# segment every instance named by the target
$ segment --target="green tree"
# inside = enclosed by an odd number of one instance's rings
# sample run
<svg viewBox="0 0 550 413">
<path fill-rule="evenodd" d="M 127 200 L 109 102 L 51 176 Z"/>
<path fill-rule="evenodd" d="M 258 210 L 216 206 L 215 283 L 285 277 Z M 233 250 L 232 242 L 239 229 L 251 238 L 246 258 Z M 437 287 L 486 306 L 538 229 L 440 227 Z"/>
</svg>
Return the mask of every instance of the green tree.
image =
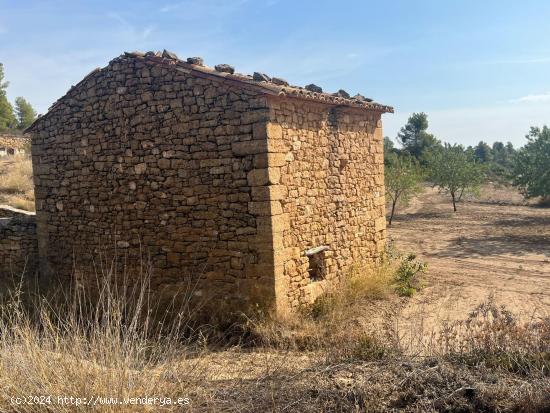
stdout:
<svg viewBox="0 0 550 413">
<path fill-rule="evenodd" d="M 536 127 L 532 127 L 529 133 L 526 137 L 528 142 L 525 146 L 518 150 L 512 169 L 512 174 L 513 184 L 519 187 L 527 198 L 540 196 L 546 198 L 550 196 L 550 130 L 546 125 L 541 128 Z"/>
<path fill-rule="evenodd" d="M 474 192 L 484 180 L 484 170 L 480 163 L 476 162 L 473 156 L 469 153 L 460 145 L 454 145 L 446 144 L 442 147 L 431 151 L 427 156 L 427 160 L 430 180 L 435 186 L 439 187 L 440 191 L 450 194 L 452 201 L 454 211 L 457 211 L 456 203 L 461 200 L 463 195 L 468 192 Z"/>
<path fill-rule="evenodd" d="M 389 159 L 392 155 L 397 153 L 398 151 L 395 147 L 393 142 L 390 138 L 386 136 L 384 139 L 383 143 L 384 147 L 384 163 L 387 164 Z"/>
<path fill-rule="evenodd" d="M 422 179 L 422 172 L 417 160 L 413 157 L 409 155 L 403 155 L 391 154 L 388 159 L 388 163 L 385 170 L 385 188 L 387 197 L 391 200 L 391 210 L 388 225 L 391 226 L 398 202 L 405 207 L 413 196 L 421 192 L 422 188 L 420 183 Z"/>
<path fill-rule="evenodd" d="M 492 159 L 492 148 L 486 143 L 482 141 L 480 141 L 477 146 L 473 149 L 474 151 L 474 155 L 476 159 L 477 160 L 483 163 L 487 163 L 491 161 Z"/>
<path fill-rule="evenodd" d="M 10 83 L 4 80 L 4 71 L 2 63 L 0 63 L 0 131 L 4 131 L 9 129 L 15 127 L 16 123 L 16 119 L 13 112 L 13 108 L 7 99 L 7 95 L 6 90 Z"/>
<path fill-rule="evenodd" d="M 431 149 L 440 145 L 440 142 L 431 134 L 427 132 L 428 124 L 427 114 L 423 113 L 413 113 L 409 118 L 406 125 L 402 127 L 396 139 L 402 144 L 405 151 L 406 151 L 418 159 L 421 159 L 422 155 Z"/>
<path fill-rule="evenodd" d="M 17 97 L 15 102 L 17 119 L 17 127 L 20 129 L 25 129 L 33 123 L 36 118 L 36 113 L 32 106 L 22 97 Z"/>
</svg>

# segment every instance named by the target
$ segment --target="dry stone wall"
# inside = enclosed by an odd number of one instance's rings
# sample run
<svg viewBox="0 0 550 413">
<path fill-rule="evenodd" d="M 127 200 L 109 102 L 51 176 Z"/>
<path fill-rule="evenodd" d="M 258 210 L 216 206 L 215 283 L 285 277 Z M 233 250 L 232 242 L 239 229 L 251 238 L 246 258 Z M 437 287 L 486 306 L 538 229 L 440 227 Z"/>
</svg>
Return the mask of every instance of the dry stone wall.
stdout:
<svg viewBox="0 0 550 413">
<path fill-rule="evenodd" d="M 280 253 L 276 262 L 277 277 L 281 280 L 280 291 L 286 293 L 291 307 L 310 302 L 325 289 L 330 281 L 349 272 L 354 266 L 369 265 L 379 261 L 385 245 L 385 212 L 383 170 L 383 144 L 380 113 L 330 107 L 325 105 L 270 98 L 271 122 L 280 126 L 279 136 L 286 152 L 283 158 L 278 158 L 269 171 L 279 177 L 279 184 L 274 187 L 280 213 L 273 221 L 279 223 L 275 237 L 274 245 L 278 245 Z M 315 252 L 316 247 L 319 253 L 308 256 L 307 251 Z"/>
<path fill-rule="evenodd" d="M 270 215 L 269 204 L 257 201 L 262 186 L 266 186 L 265 170 L 254 169 L 266 162 L 265 122 L 268 116 L 265 97 L 219 80 L 197 76 L 184 69 L 163 66 L 142 58 L 123 56 L 112 61 L 107 68 L 90 75 L 56 104 L 45 119 L 35 126 L 32 152 L 35 181 L 41 265 L 41 271 L 48 277 L 86 277 L 85 272 L 98 263 L 98 255 L 116 249 L 116 254 L 131 270 L 130 278 L 139 276 L 141 264 L 150 264 L 152 272 L 152 288 L 170 293 L 191 288 L 196 297 L 216 296 L 218 306 L 223 302 L 242 308 L 253 297 L 260 296 L 266 305 L 273 299 L 272 255 L 261 253 L 260 249 L 271 250 L 271 234 L 264 220 Z M 259 225 L 257 217 L 265 217 Z"/>
<path fill-rule="evenodd" d="M 151 288 L 170 297 L 179 292 L 190 292 L 198 299 L 206 299 L 208 305 L 219 308 L 226 305 L 239 310 L 258 304 L 284 311 L 312 301 L 332 281 L 349 272 L 353 266 L 378 262 L 385 242 L 384 196 L 381 113 L 393 110 L 357 95 L 351 99 L 347 93 L 327 94 L 314 84 L 305 89 L 289 86 L 288 82 L 257 73 L 252 76 L 238 75 L 230 65 L 217 65 L 215 70 L 204 66 L 201 58 L 191 58 L 185 63 L 166 51 L 162 54 L 127 53 L 88 75 L 30 128 L 33 134 L 32 152 L 37 216 L 37 235 L 41 276 L 89 282 L 94 272 L 105 271 L 114 261 L 130 281 L 138 279 L 144 271 L 151 273 Z"/>
<path fill-rule="evenodd" d="M 29 136 L 25 135 L 16 135 L 8 133 L 0 133 L 0 156 L 9 155 L 15 155 L 21 153 L 25 153 L 30 147 L 30 140 Z"/>
<path fill-rule="evenodd" d="M 8 207 L 0 206 L 0 284 L 14 280 L 27 279 L 32 277 L 36 274 L 38 254 L 37 247 L 35 215 L 33 214 L 20 211 Z"/>
</svg>

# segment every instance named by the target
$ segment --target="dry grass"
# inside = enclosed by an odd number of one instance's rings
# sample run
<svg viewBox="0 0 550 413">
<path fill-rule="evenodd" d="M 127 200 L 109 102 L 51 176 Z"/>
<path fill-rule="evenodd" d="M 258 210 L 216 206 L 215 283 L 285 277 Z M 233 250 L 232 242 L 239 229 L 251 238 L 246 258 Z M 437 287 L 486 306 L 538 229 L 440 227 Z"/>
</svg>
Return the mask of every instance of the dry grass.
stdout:
<svg viewBox="0 0 550 413">
<path fill-rule="evenodd" d="M 212 342 L 211 329 L 204 327 L 192 329 L 185 312 L 179 312 L 170 322 L 154 323 L 156 309 L 150 303 L 146 281 L 130 291 L 113 288 L 109 278 L 103 279 L 98 297 L 93 302 L 80 292 L 63 299 L 35 299 L 32 306 L 25 305 L 19 293 L 2 306 L 0 326 L 0 412 L 77 412 L 93 410 L 88 405 L 60 404 L 56 396 L 88 398 L 170 397 L 174 400 L 188 397 L 189 406 L 129 405 L 95 405 L 93 411 L 114 412 L 192 411 L 197 412 L 284 412 L 387 411 L 425 412 L 430 411 L 493 411 L 536 412 L 550 409 L 549 355 L 550 351 L 550 320 L 521 324 L 511 313 L 488 302 L 473 311 L 463 322 L 445 326 L 422 354 L 403 344 L 396 309 L 406 298 L 396 295 L 396 263 L 367 276 L 356 270 L 340 287 L 329 291 L 303 312 L 282 318 L 259 316 L 234 329 L 244 334 L 238 346 L 230 335 L 226 343 Z M 54 405 L 15 405 L 9 402 L 12 396 L 51 395 Z M 420 329 L 410 333 L 421 337 L 426 333 Z"/>
<path fill-rule="evenodd" d="M 30 211 L 34 210 L 34 189 L 32 171 L 32 163 L 30 157 L 23 155 L 16 155 L 0 159 L 0 203 L 5 203 L 13 207 Z"/>
<path fill-rule="evenodd" d="M 82 292 L 60 299 L 34 299 L 32 306 L 24 305 L 21 294 L 17 294 L 3 305 L 0 322 L 0 412 L 69 412 L 90 411 L 90 402 L 96 412 L 147 412 L 160 410 L 160 400 L 153 405 L 119 404 L 113 405 L 113 400 L 122 401 L 132 398 L 157 397 L 170 398 L 175 401 L 189 396 L 197 378 L 201 377 L 200 349 L 183 339 L 187 321 L 182 313 L 161 329 L 154 328 L 151 320 L 152 308 L 148 303 L 146 284 L 130 292 L 123 292 L 111 287 L 111 282 L 104 282 L 94 305 Z M 50 396 L 50 399 L 35 399 L 32 403 L 14 404 L 11 397 Z M 181 405 L 166 406 L 163 411 L 181 411 Z M 72 397 L 80 401 L 62 403 L 58 397 Z"/>
</svg>

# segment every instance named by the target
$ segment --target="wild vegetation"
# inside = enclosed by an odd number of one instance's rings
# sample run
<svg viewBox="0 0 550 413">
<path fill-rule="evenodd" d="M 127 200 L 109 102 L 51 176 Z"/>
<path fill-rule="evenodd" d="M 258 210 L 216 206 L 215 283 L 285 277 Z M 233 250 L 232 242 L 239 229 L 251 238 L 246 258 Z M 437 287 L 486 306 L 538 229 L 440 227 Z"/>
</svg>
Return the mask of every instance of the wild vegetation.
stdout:
<svg viewBox="0 0 550 413">
<path fill-rule="evenodd" d="M 513 181 L 514 185 L 518 186 L 528 198 L 537 197 L 542 197 L 546 203 L 550 196 L 550 130 L 546 125 L 542 128 L 532 128 L 527 138 L 528 141 L 526 145 L 518 151 L 515 162 L 513 166 Z"/>
<path fill-rule="evenodd" d="M 411 156 L 399 156 L 395 154 L 390 154 L 387 159 L 384 178 L 385 182 L 386 194 L 390 203 L 390 213 L 387 222 L 390 227 L 399 201 L 402 206 L 407 206 L 412 197 L 420 193 L 422 189 L 421 185 L 421 181 L 423 177 L 423 172 L 415 158 Z"/>
<path fill-rule="evenodd" d="M 397 205 L 407 206 L 412 196 L 419 192 L 418 182 L 424 176 L 429 183 L 443 192 L 450 195 L 454 212 L 464 195 L 475 195 L 482 184 L 491 182 L 518 187 L 527 198 L 540 197 L 541 203 L 546 203 L 550 194 L 549 180 L 550 173 L 549 127 L 533 128 L 527 136 L 528 143 L 517 151 L 511 143 L 494 142 L 492 147 L 481 140 L 475 147 L 444 143 L 428 132 L 428 116 L 424 113 L 413 113 L 397 135 L 396 140 L 401 144 L 401 148 L 397 148 L 389 137 L 384 138 L 384 160 L 386 168 L 386 195 L 389 200 L 390 213 L 388 221 L 389 226 L 393 220 Z"/>
<path fill-rule="evenodd" d="M 10 83 L 4 80 L 4 69 L 2 63 L 0 63 L 0 132 L 4 132 L 8 131 L 15 132 L 23 130 L 29 126 L 33 122 L 36 117 L 36 113 L 32 106 L 22 97 L 17 97 L 15 101 L 15 112 L 13 107 L 10 103 L 7 98 L 6 90 Z"/>
<path fill-rule="evenodd" d="M 30 157 L 26 155 L 17 155 L 0 158 L 0 204 L 6 204 L 23 210 L 34 211 L 34 189 L 32 171 L 32 163 Z"/>
<path fill-rule="evenodd" d="M 404 218 L 397 217 L 389 235 L 406 238 L 413 253 L 399 254 L 392 247 L 384 264 L 377 270 L 358 268 L 300 312 L 284 316 L 265 313 L 227 317 L 224 323 L 201 325 L 192 322 L 193 309 L 184 301 L 179 308 L 161 309 L 149 294 L 147 275 L 134 286 L 115 287 L 111 270 L 101 271 L 99 295 L 90 296 L 79 287 L 59 296 L 44 296 L 27 286 L 18 285 L 0 306 L 0 412 L 89 411 L 91 402 L 98 412 L 183 411 L 288 411 L 302 412 L 365 411 L 487 411 L 534 412 L 550 410 L 550 318 L 546 315 L 525 319 L 524 314 L 500 306 L 491 296 L 458 319 L 445 319 L 434 325 L 421 314 L 404 313 L 435 279 L 426 279 L 429 273 L 425 257 L 430 256 L 430 270 L 439 273 L 446 287 L 451 283 L 473 286 L 487 282 L 487 273 L 478 269 L 495 254 L 500 259 L 486 265 L 498 266 L 509 287 L 521 283 L 526 270 L 517 256 L 529 254 L 529 272 L 543 280 L 547 239 L 545 228 L 534 231 L 532 226 L 545 227 L 547 216 L 502 216 L 503 223 L 481 221 L 495 215 L 493 209 L 484 210 L 477 215 L 464 214 L 470 226 L 458 223 L 453 213 L 452 232 L 445 209 L 422 210 L 410 201 L 424 191 L 424 197 L 441 196 L 428 186 L 434 186 L 450 196 L 454 208 L 490 180 L 515 184 L 526 197 L 549 197 L 549 128 L 532 128 L 526 146 L 516 151 L 510 143 L 479 144 L 473 148 L 446 144 L 428 132 L 428 116 L 414 113 L 398 135 L 399 150 L 389 138 L 385 138 L 386 190 L 391 206 L 388 224 L 408 207 L 407 218 L 419 224 L 406 227 Z M 32 209 L 32 167 L 28 157 L 7 158 L 0 162 L 0 201 L 24 209 Z M 24 98 L 16 98 L 15 112 L 6 97 L 3 72 L 0 64 L 0 130 L 22 130 L 37 116 Z M 129 401 L 147 396 L 170 398 L 171 403 L 161 406 Z M 11 397 L 45 396 L 32 404 L 16 404 Z M 473 283 L 456 275 L 465 269 L 469 274 L 481 272 Z M 60 401 L 57 396 L 74 396 L 80 404 Z M 441 238 L 427 241 L 426 233 L 439 231 Z M 529 294 L 544 293 L 541 280 Z M 486 200 L 489 206 L 512 200 Z M 455 304 L 458 294 L 455 288 L 449 298 Z M 505 265 L 505 254 L 513 255 Z M 473 226 L 480 232 L 472 236 Z M 441 289 L 434 288 L 439 298 Z"/>
<path fill-rule="evenodd" d="M 64 296 L 28 297 L 19 290 L 0 306 L 0 410 L 8 412 L 88 411 L 90 402 L 98 412 L 136 412 L 159 411 L 159 405 L 139 404 L 136 399 L 148 395 L 181 402 L 162 406 L 162 411 L 256 411 L 327 412 L 338 411 L 517 411 L 536 412 L 550 407 L 548 368 L 550 320 L 522 324 L 510 313 L 489 301 L 480 306 L 465 320 L 446 325 L 435 337 L 401 324 L 398 308 L 402 299 L 394 294 L 403 262 L 409 267 L 414 258 L 407 256 L 389 262 L 379 271 L 366 276 L 359 268 L 338 288 L 330 289 L 302 313 L 275 318 L 263 313 L 250 318 L 236 318 L 233 327 L 221 334 L 210 326 L 191 324 L 188 309 L 158 328 L 153 319 L 162 313 L 149 298 L 147 276 L 134 288 L 115 288 L 111 282 L 113 275 L 108 272 L 99 280 L 100 295 L 92 301 L 80 289 Z M 31 395 L 50 395 L 32 404 L 16 404 L 11 398 Z M 71 395 L 76 399 L 71 403 L 56 396 Z M 402 334 L 405 328 L 412 336 Z"/>
<path fill-rule="evenodd" d="M 429 181 L 441 191 L 450 194 L 454 212 L 457 212 L 457 203 L 461 201 L 463 196 L 468 193 L 475 193 L 483 181 L 483 169 L 461 146 L 445 144 L 445 145 L 432 150 L 425 155 L 428 167 Z"/>
</svg>

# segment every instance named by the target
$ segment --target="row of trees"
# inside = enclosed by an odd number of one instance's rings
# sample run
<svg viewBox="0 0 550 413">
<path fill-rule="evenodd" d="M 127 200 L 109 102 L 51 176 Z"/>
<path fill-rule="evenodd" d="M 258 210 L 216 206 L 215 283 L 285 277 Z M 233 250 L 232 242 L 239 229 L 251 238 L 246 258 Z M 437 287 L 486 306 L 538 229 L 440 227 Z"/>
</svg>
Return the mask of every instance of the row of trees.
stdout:
<svg viewBox="0 0 550 413">
<path fill-rule="evenodd" d="M 425 165 L 425 158 L 426 154 L 442 146 L 442 142 L 433 135 L 427 132 L 428 126 L 428 119 L 427 114 L 423 113 L 414 113 L 410 116 L 406 125 L 402 127 L 397 137 L 397 141 L 401 144 L 402 149 L 396 149 L 390 138 L 386 137 L 384 142 L 386 154 L 405 152 L 414 157 Z M 505 143 L 497 141 L 491 146 L 481 140 L 476 146 L 468 146 L 465 150 L 470 157 L 487 166 L 487 171 L 496 177 L 500 177 L 505 175 L 511 171 L 516 151 L 511 142 Z"/>
<path fill-rule="evenodd" d="M 0 63 L 0 132 L 13 131 L 18 131 L 23 130 L 32 124 L 32 123 L 36 118 L 36 113 L 32 106 L 22 97 L 17 97 L 15 101 L 15 109 L 10 103 L 7 97 L 7 89 L 10 83 L 4 80 L 4 69 L 2 63 Z"/>
<path fill-rule="evenodd" d="M 526 197 L 541 197 L 546 198 L 550 196 L 550 130 L 546 125 L 542 128 L 532 128 L 527 138 L 528 143 L 517 151 L 511 143 L 495 142 L 492 147 L 482 141 L 475 147 L 470 146 L 466 148 L 461 145 L 451 145 L 440 141 L 427 131 L 428 122 L 426 113 L 414 113 L 398 134 L 397 139 L 402 145 L 402 149 L 396 149 L 389 137 L 384 139 L 386 173 L 385 177 L 386 193 L 391 203 L 389 222 L 390 226 L 398 203 L 406 205 L 411 198 L 421 191 L 421 182 L 427 180 L 441 191 L 450 195 L 454 211 L 457 212 L 457 205 L 466 193 L 476 193 L 484 181 L 498 179 L 508 182 L 518 187 Z"/>
</svg>

